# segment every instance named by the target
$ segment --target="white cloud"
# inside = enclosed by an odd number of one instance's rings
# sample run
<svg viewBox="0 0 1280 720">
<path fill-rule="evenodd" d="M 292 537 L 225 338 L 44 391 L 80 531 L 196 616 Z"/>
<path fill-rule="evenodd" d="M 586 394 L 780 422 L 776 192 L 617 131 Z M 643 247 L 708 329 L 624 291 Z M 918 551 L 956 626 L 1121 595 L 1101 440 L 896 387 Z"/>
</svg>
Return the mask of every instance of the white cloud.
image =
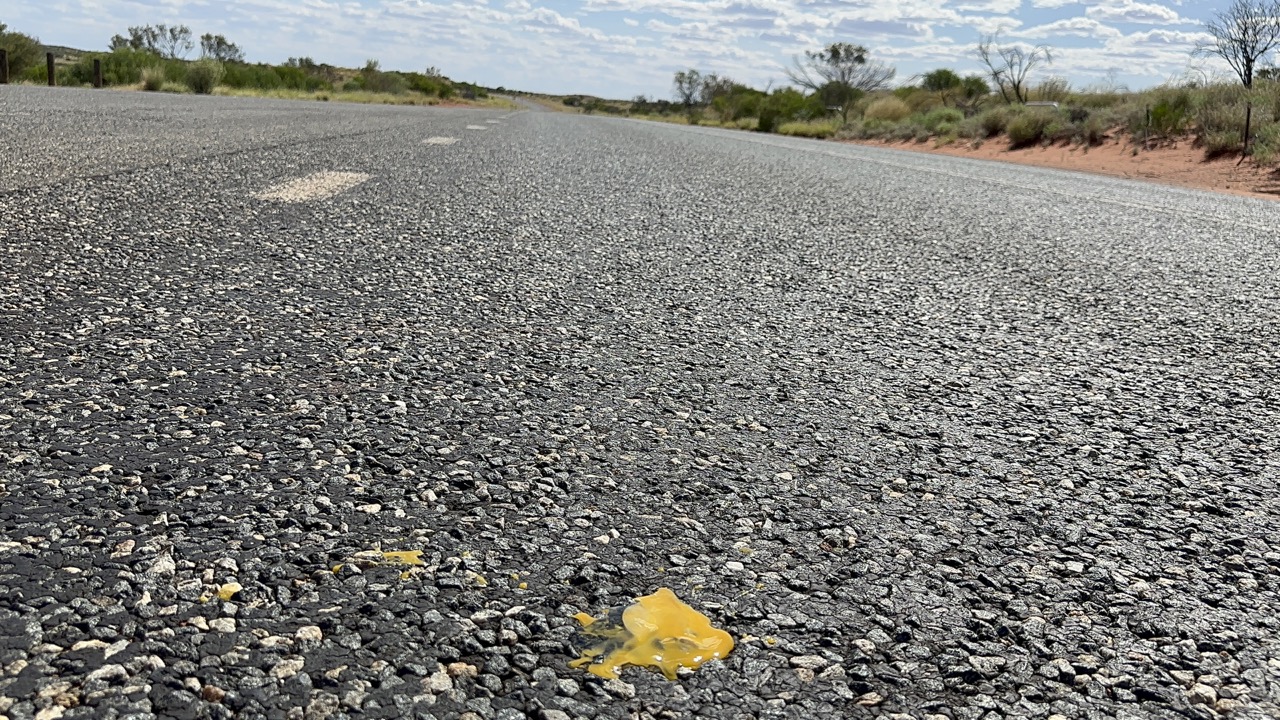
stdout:
<svg viewBox="0 0 1280 720">
<path fill-rule="evenodd" d="M 1187 22 L 1174 10 L 1164 5 L 1158 4 L 1137 2 L 1133 0 L 1120 0 L 1090 7 L 1085 11 L 1089 17 L 1105 21 L 1144 24 L 1181 24 Z"/>
<path fill-rule="evenodd" d="M 1105 38 L 1118 37 L 1122 35 L 1121 31 L 1090 18 L 1082 17 L 1072 17 L 1051 22 L 1043 25 L 1027 28 L 1009 33 L 1014 37 L 1042 40 L 1067 36 L 1075 36 L 1091 38 Z"/>
<path fill-rule="evenodd" d="M 955 9 L 961 12 L 975 12 L 994 13 L 1006 15 L 1016 12 L 1022 6 L 1022 0 L 982 0 L 978 2 L 971 2 L 957 6 Z"/>
</svg>

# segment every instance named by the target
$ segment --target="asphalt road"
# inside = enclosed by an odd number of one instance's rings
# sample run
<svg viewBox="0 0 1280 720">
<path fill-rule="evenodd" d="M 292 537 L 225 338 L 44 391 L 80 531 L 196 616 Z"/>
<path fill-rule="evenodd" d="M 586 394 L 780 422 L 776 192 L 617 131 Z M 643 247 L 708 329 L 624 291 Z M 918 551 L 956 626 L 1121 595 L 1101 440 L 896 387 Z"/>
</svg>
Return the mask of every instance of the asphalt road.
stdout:
<svg viewBox="0 0 1280 720">
<path fill-rule="evenodd" d="M 1280 395 L 1280 205 L 1081 175 L 760 135 L 549 113 L 352 106 L 7 87 L 0 92 L 0 714 L 8 718 L 564 717 L 1263 718 L 1280 716 Z M 573 668 L 576 612 L 598 613 L 666 585 L 738 639 L 729 657 L 673 681 L 634 667 L 610 683 Z M 426 565 L 409 569 L 369 563 L 378 551 L 418 551 Z"/>
</svg>

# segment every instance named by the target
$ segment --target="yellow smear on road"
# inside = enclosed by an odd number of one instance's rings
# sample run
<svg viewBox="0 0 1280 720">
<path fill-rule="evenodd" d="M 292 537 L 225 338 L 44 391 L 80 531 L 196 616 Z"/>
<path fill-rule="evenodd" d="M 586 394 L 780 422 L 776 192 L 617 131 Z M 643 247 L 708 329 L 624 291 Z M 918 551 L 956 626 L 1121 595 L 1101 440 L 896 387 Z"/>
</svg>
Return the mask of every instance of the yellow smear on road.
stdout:
<svg viewBox="0 0 1280 720">
<path fill-rule="evenodd" d="M 424 566 L 425 562 L 421 558 L 422 550 L 413 550 L 411 551 L 396 551 L 382 552 L 383 560 L 388 563 L 403 564 L 420 566 Z"/>
<path fill-rule="evenodd" d="M 708 618 L 683 602 L 669 588 L 661 588 L 653 594 L 637 598 L 636 602 L 623 610 L 621 628 L 606 619 L 579 613 L 574 616 L 582 625 L 584 635 L 600 639 L 597 644 L 585 650 L 579 658 L 569 663 L 571 667 L 584 669 L 600 678 L 617 678 L 622 667 L 626 665 L 656 667 L 669 679 L 674 680 L 680 667 L 696 669 L 706 662 L 726 656 L 734 647 L 733 639 L 728 633 L 712 626 Z"/>
</svg>

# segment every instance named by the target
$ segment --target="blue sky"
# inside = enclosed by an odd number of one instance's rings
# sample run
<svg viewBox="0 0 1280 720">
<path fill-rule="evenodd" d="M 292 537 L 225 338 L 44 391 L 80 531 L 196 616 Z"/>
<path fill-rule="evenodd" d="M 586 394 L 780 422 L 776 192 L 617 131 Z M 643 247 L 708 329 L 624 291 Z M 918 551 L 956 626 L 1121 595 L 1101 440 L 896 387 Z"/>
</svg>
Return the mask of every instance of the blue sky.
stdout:
<svg viewBox="0 0 1280 720">
<path fill-rule="evenodd" d="M 111 36 L 134 24 L 185 23 L 196 33 L 222 33 L 242 47 L 250 61 L 275 62 L 302 55 L 337 65 L 356 66 L 376 57 L 386 69 L 421 70 L 433 65 L 454 79 L 540 92 L 594 94 L 610 98 L 670 97 L 672 73 L 690 66 L 758 87 L 786 84 L 785 68 L 798 54 L 840 40 L 868 46 L 873 57 L 898 68 L 898 82 L 938 67 L 977 72 L 972 48 L 982 33 L 1001 32 L 1004 41 L 1052 46 L 1056 61 L 1035 77 L 1062 76 L 1078 87 L 1113 81 L 1137 89 L 1195 73 L 1219 73 L 1223 68 L 1189 57 L 1207 19 L 1230 0 L 683 0 L 39 0 L 9 0 L 0 11 L 0 20 L 47 43 L 103 50 Z"/>
</svg>

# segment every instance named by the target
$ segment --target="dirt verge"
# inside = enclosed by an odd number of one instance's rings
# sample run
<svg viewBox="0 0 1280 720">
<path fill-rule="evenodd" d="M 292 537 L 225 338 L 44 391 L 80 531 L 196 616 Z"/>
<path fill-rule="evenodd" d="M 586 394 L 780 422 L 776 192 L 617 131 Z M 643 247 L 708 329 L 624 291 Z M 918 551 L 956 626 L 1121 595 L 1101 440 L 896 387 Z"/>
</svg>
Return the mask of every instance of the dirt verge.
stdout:
<svg viewBox="0 0 1280 720">
<path fill-rule="evenodd" d="M 1095 147 L 1060 145 L 1009 150 L 1005 140 L 988 140 L 977 147 L 964 140 L 937 148 L 932 140 L 925 142 L 844 141 L 918 152 L 933 153 L 1072 170 L 1275 200 L 1280 200 L 1280 171 L 1257 166 L 1248 160 L 1241 164 L 1235 156 L 1206 161 L 1203 150 L 1192 146 L 1190 139 L 1163 144 L 1144 149 L 1124 139 L 1110 139 Z"/>
</svg>

